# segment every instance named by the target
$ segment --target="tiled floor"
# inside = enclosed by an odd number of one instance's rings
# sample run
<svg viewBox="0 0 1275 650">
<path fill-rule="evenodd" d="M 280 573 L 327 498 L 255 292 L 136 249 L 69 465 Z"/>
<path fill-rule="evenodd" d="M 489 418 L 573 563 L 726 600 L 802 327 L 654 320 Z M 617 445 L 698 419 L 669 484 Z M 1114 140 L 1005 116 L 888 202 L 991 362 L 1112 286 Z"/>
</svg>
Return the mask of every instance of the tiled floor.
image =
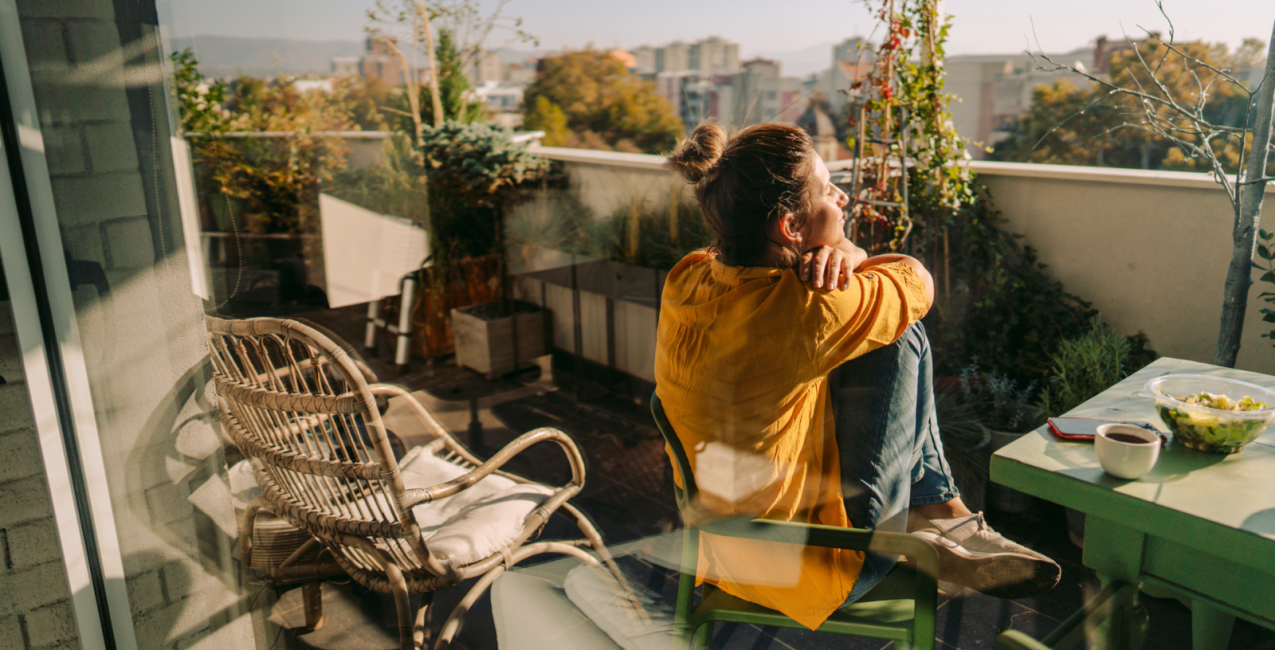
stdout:
<svg viewBox="0 0 1275 650">
<path fill-rule="evenodd" d="M 399 376 L 384 356 L 368 359 L 381 378 L 423 393 L 423 401 L 451 431 L 481 454 L 493 451 L 523 432 L 542 426 L 556 427 L 570 434 L 585 455 L 589 470 L 585 491 L 573 501 L 595 521 L 610 546 L 654 538 L 679 526 L 668 465 L 658 434 L 643 403 L 590 386 L 591 399 L 577 404 L 573 387 L 555 386 L 550 369 L 530 370 L 490 382 L 447 361 L 431 366 L 417 360 L 408 374 Z M 998 632 L 1013 627 L 1038 638 L 1045 635 L 1096 593 L 1100 585 L 1092 572 L 1082 566 L 1080 550 L 1069 542 L 1062 508 L 1040 501 L 1026 514 L 987 513 L 989 522 L 1007 536 L 1055 558 L 1063 568 L 1062 580 L 1055 589 L 1032 598 L 1011 601 L 992 598 L 966 589 L 941 595 L 937 624 L 938 648 L 968 650 L 992 648 Z M 381 626 L 392 617 L 392 601 L 345 586 L 347 604 L 331 603 L 328 631 L 288 639 L 297 647 L 377 647 L 386 643 L 385 629 L 359 631 L 358 626 Z M 891 643 L 860 638 L 723 623 L 715 629 L 712 647 L 755 650 L 876 649 L 892 647 Z M 1176 601 L 1142 598 L 1151 616 L 1151 634 L 1144 648 L 1151 650 L 1189 649 L 1190 645 L 1189 611 Z M 562 483 L 570 471 L 559 451 L 546 445 L 531 449 L 508 466 L 514 472 L 551 483 Z M 626 568 L 651 592 L 671 604 L 677 579 L 669 569 L 639 552 L 625 560 Z M 457 645 L 475 650 L 496 650 L 497 644 L 489 599 L 483 598 L 469 614 Z M 1230 643 L 1231 650 L 1275 650 L 1275 632 L 1240 620 Z M 351 341 L 362 340 L 362 314 L 350 309 L 321 314 L 323 323 Z M 464 585 L 437 593 L 432 619 L 435 629 L 467 589 Z M 574 536 L 569 523 L 559 521 L 549 524 L 541 538 Z M 415 443 L 407 429 L 399 430 L 409 447 Z"/>
</svg>

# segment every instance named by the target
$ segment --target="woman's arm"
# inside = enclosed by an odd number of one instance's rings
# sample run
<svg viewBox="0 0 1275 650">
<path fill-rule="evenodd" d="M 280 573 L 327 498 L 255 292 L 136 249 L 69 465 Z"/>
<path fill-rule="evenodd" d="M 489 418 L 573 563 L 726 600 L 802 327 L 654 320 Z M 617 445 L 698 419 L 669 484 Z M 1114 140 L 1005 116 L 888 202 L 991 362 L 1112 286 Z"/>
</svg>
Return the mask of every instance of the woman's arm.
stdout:
<svg viewBox="0 0 1275 650">
<path fill-rule="evenodd" d="M 912 257 L 900 254 L 884 254 L 871 257 L 865 257 L 859 266 L 855 266 L 855 272 L 873 266 L 897 262 L 902 262 L 913 268 L 921 279 L 926 291 L 929 302 L 933 304 L 935 293 L 933 278 L 926 268 L 919 261 Z"/>
</svg>

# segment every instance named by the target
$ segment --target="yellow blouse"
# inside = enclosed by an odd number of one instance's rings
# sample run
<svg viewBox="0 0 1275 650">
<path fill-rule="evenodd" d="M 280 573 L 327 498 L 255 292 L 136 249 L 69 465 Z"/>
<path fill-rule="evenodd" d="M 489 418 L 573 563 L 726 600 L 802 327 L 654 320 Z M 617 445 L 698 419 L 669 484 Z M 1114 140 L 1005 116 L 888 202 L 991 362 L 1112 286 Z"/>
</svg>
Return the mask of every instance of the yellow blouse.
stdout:
<svg viewBox="0 0 1275 650">
<path fill-rule="evenodd" d="M 669 273 L 662 298 L 655 362 L 656 390 L 668 418 L 686 450 L 700 490 L 700 508 L 711 516 L 740 515 L 850 527 L 842 499 L 828 372 L 844 362 L 896 340 L 930 308 L 921 278 L 907 264 L 895 263 L 859 270 L 847 290 L 814 289 L 790 269 L 730 267 L 705 250 L 690 253 Z M 702 535 L 697 576 L 733 595 L 779 611 L 813 630 L 847 598 L 863 564 L 863 553 Z M 685 513 L 693 526 L 697 515 Z"/>
</svg>

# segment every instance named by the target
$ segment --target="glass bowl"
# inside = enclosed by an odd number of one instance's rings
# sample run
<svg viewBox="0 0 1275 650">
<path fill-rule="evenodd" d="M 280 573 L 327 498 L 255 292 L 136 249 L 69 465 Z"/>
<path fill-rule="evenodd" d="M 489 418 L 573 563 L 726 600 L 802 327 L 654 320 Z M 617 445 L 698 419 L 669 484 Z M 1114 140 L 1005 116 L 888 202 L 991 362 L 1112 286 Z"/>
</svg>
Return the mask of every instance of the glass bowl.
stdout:
<svg viewBox="0 0 1275 650">
<path fill-rule="evenodd" d="M 1158 377 L 1147 383 L 1143 394 L 1153 398 L 1160 417 L 1173 433 L 1176 439 L 1185 446 L 1202 451 L 1226 454 L 1237 452 L 1262 434 L 1275 416 L 1275 391 L 1239 380 L 1201 375 L 1178 374 Z M 1235 402 L 1249 396 L 1254 402 L 1265 402 L 1268 406 L 1257 410 L 1243 411 L 1214 408 L 1186 402 L 1180 399 L 1199 392 L 1226 396 Z"/>
</svg>

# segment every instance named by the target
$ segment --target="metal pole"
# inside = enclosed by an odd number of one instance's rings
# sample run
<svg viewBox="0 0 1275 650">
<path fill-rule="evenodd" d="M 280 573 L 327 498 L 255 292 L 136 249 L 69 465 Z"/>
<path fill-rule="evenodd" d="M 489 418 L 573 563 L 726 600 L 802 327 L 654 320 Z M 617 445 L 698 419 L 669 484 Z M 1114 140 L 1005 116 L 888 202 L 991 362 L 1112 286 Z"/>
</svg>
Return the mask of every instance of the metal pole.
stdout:
<svg viewBox="0 0 1275 650">
<path fill-rule="evenodd" d="M 410 356 L 411 322 L 411 317 L 416 289 L 416 273 L 405 276 L 403 283 L 403 290 L 400 300 L 400 310 L 397 335 L 397 342 L 395 356 L 395 362 L 400 374 L 407 372 Z"/>
<path fill-rule="evenodd" d="M 380 299 L 375 299 L 368 303 L 367 321 L 364 344 L 365 350 L 371 355 L 375 355 L 376 351 L 376 338 L 378 323 L 380 312 Z"/>
</svg>

